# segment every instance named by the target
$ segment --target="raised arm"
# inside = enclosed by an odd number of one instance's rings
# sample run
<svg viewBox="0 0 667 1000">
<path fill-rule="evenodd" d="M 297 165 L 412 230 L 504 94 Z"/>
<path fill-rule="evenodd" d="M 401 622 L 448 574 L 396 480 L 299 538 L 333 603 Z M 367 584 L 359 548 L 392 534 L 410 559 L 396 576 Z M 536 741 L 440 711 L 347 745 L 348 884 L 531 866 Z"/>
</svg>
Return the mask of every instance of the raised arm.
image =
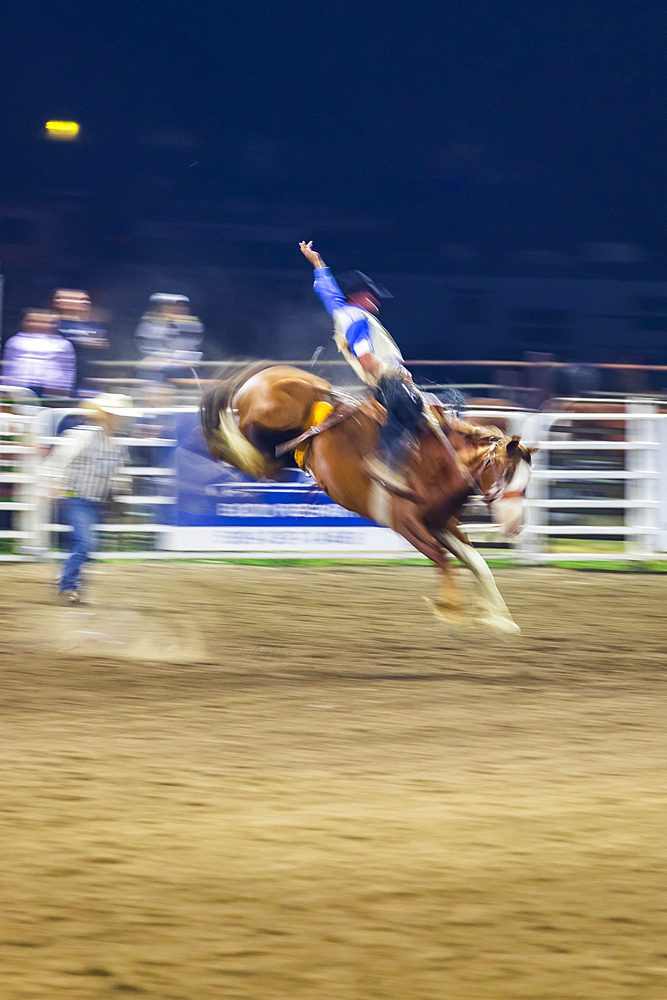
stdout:
<svg viewBox="0 0 667 1000">
<path fill-rule="evenodd" d="M 313 248 L 313 240 L 307 243 L 302 240 L 299 244 L 301 251 L 315 269 L 323 268 L 327 267 L 322 258 Z"/>
<path fill-rule="evenodd" d="M 312 241 L 306 244 L 303 240 L 299 245 L 302 252 L 315 269 L 313 288 L 316 293 L 331 316 L 336 310 L 342 308 L 346 305 L 346 299 L 325 263 L 319 254 L 312 249 Z"/>
</svg>

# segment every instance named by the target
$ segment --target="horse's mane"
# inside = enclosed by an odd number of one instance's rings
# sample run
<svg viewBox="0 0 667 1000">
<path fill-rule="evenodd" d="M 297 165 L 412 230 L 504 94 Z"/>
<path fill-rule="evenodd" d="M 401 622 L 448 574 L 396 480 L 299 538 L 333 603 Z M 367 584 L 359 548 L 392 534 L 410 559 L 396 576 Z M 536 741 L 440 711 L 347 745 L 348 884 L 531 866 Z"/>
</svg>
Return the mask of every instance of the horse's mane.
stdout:
<svg viewBox="0 0 667 1000">
<path fill-rule="evenodd" d="M 475 425 L 463 420 L 453 419 L 450 424 L 452 430 L 466 438 L 476 446 L 491 446 L 498 444 L 505 446 L 515 446 L 515 450 L 529 465 L 533 462 L 531 456 L 534 449 L 528 448 L 520 442 L 519 436 L 511 437 L 493 425 Z"/>
<path fill-rule="evenodd" d="M 499 442 L 506 440 L 507 436 L 499 428 L 492 426 L 476 425 L 464 420 L 458 419 L 452 419 L 450 425 L 452 430 L 471 440 L 476 444 Z"/>
</svg>

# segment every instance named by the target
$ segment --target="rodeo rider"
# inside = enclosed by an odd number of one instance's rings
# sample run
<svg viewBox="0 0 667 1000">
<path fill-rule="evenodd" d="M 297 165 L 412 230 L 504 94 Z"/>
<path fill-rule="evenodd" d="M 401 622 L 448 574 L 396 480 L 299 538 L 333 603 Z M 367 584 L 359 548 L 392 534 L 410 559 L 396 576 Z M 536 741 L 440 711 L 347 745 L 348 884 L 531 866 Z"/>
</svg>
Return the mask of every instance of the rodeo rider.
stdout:
<svg viewBox="0 0 667 1000">
<path fill-rule="evenodd" d="M 405 367 L 400 350 L 388 332 L 377 319 L 381 300 L 392 297 L 389 292 L 358 270 L 339 276 L 345 289 L 344 293 L 319 254 L 312 248 L 312 242 L 299 244 L 302 252 L 314 268 L 314 289 L 333 319 L 335 344 L 359 377 L 372 388 L 375 397 L 386 409 L 386 422 L 380 426 L 380 453 L 366 459 L 367 469 L 372 477 L 397 495 L 411 495 L 402 470 L 414 444 L 416 430 L 423 417 L 423 398 L 413 384 L 411 375 Z"/>
</svg>

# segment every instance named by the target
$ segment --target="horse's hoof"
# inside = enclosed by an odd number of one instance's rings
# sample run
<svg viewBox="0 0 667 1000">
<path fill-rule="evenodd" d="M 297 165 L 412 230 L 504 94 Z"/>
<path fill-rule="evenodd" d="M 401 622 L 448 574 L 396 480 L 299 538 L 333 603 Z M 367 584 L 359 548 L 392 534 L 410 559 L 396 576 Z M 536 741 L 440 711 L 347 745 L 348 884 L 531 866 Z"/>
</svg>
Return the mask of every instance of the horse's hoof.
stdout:
<svg viewBox="0 0 667 1000">
<path fill-rule="evenodd" d="M 437 603 L 424 595 L 424 600 L 428 605 L 436 618 L 447 625 L 451 629 L 458 632 L 464 628 L 465 623 L 462 613 L 441 608 Z"/>
<path fill-rule="evenodd" d="M 504 633 L 508 635 L 513 634 L 519 634 L 521 631 L 520 627 L 510 618 L 498 615 L 498 616 L 480 618 L 480 623 L 491 628 Z"/>
</svg>

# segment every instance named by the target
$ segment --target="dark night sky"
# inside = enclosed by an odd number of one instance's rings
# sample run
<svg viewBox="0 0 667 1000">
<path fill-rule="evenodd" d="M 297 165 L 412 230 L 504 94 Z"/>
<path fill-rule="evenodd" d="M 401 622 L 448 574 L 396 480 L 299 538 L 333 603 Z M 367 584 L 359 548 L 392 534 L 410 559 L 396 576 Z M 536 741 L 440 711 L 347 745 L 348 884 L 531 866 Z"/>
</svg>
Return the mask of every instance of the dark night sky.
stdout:
<svg viewBox="0 0 667 1000">
<path fill-rule="evenodd" d="M 653 200 L 662 190 L 667 129 L 666 71 L 667 7 L 659 2 L 503 3 L 492 0 L 459 4 L 374 5 L 336 0 L 327 4 L 242 3 L 83 4 L 66 1 L 57 5 L 33 3 L 8 12 L 3 22 L 3 130 L 6 137 L 37 134 L 47 117 L 79 119 L 87 135 L 99 143 L 138 140 L 160 130 L 183 131 L 212 151 L 238 139 L 285 143 L 301 158 L 290 169 L 307 184 L 321 167 L 342 156 L 344 169 L 353 169 L 368 156 L 368 174 L 402 173 L 427 184 L 440 174 L 445 192 L 471 176 L 506 193 L 513 187 L 522 188 L 529 199 L 552 198 L 567 214 L 570 204 L 586 209 L 593 227 L 618 227 L 618 237 L 665 223 Z M 382 201 L 381 183 L 375 192 L 368 191 Z"/>
<path fill-rule="evenodd" d="M 37 138 L 47 117 L 74 118 L 82 123 L 83 138 L 99 155 L 92 159 L 90 183 L 102 183 L 108 149 L 150 141 L 166 133 L 184 135 L 194 144 L 183 158 L 199 161 L 182 182 L 194 192 L 217 187 L 230 157 L 245 156 L 249 172 L 275 173 L 274 197 L 325 197 L 342 209 L 401 207 L 407 216 L 428 206 L 457 239 L 495 237 L 546 242 L 605 239 L 661 245 L 667 235 L 664 207 L 667 137 L 666 6 L 659 2 L 501 3 L 374 5 L 334 0 L 328 4 L 240 3 L 82 5 L 65 1 L 59 5 L 32 3 L 10 11 L 3 22 L 2 122 L 6 145 Z M 22 173 L 21 155 L 2 169 L 10 186 Z"/>
</svg>

